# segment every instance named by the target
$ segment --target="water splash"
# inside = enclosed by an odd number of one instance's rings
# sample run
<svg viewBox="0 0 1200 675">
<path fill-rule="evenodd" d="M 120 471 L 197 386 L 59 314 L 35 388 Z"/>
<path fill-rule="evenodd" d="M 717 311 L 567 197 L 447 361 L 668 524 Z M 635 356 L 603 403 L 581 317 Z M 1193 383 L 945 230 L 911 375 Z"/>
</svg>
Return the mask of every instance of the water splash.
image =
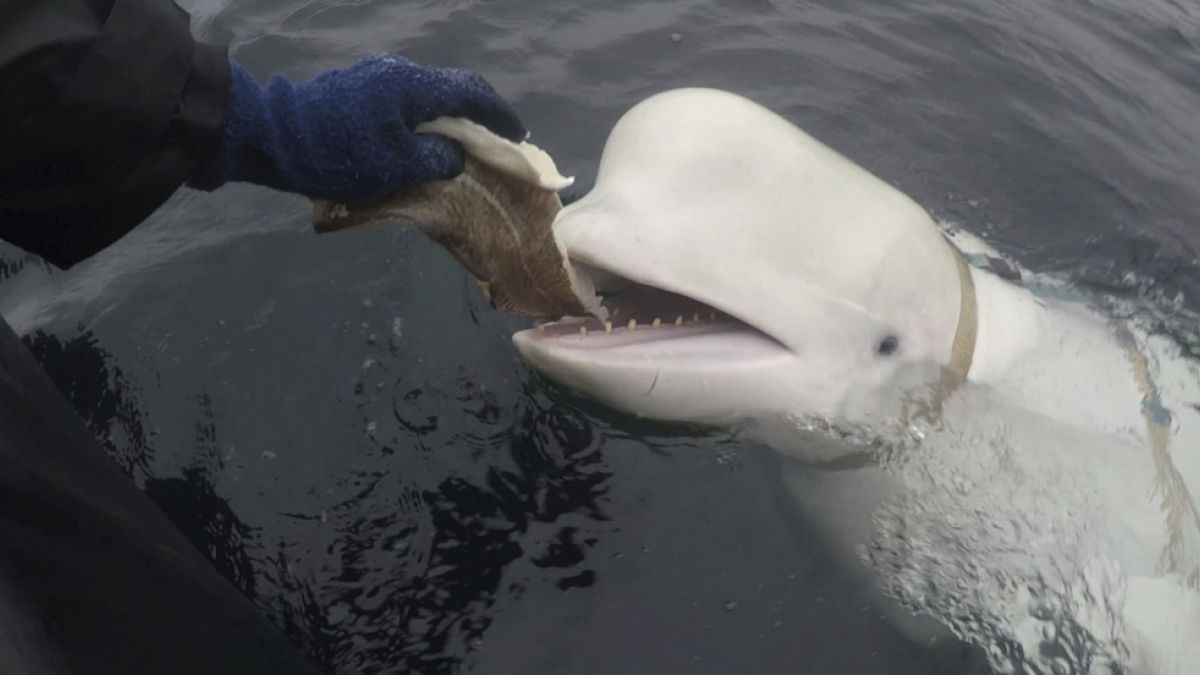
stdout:
<svg viewBox="0 0 1200 675">
<path fill-rule="evenodd" d="M 1000 404 L 980 388 L 965 393 L 972 414 L 954 417 L 970 420 L 968 427 L 928 428 L 923 441 L 889 454 L 886 467 L 906 488 L 875 513 L 876 536 L 862 551 L 864 561 L 878 576 L 886 593 L 915 613 L 934 616 L 962 640 L 982 646 L 997 672 L 1057 675 L 1122 673 L 1129 655 L 1121 616 L 1126 592 L 1124 571 L 1108 555 L 1107 507 L 1087 462 L 1064 460 L 1049 423 L 1027 415 L 1017 427 L 1003 421 Z"/>
</svg>

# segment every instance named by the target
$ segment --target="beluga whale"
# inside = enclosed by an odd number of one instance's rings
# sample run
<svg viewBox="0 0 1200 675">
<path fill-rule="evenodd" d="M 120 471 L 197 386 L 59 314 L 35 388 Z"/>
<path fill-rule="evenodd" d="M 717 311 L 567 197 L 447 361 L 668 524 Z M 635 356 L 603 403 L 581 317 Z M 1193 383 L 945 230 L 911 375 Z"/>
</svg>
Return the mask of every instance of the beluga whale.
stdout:
<svg viewBox="0 0 1200 675">
<path fill-rule="evenodd" d="M 521 356 L 546 378 L 617 410 L 650 419 L 742 429 L 780 453 L 782 479 L 842 565 L 876 589 L 880 607 L 917 640 L 943 633 L 982 647 L 998 672 L 1194 674 L 1200 661 L 1200 525 L 1195 494 L 1200 488 L 1200 369 L 1178 344 L 1046 277 L 997 273 L 997 254 L 967 233 L 942 227 L 915 201 L 766 108 L 730 92 L 686 88 L 656 95 L 630 108 L 610 132 L 591 191 L 556 214 L 552 228 L 571 269 L 598 296 L 580 304 L 604 309 L 517 332 L 512 339 Z"/>
</svg>

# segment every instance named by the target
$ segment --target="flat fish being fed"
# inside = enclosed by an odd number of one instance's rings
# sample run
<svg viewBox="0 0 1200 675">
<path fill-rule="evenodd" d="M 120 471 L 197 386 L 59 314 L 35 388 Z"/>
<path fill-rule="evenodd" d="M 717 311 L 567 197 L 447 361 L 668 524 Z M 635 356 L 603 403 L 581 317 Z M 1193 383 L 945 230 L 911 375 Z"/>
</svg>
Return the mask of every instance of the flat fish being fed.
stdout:
<svg viewBox="0 0 1200 675">
<path fill-rule="evenodd" d="M 556 192 L 572 184 L 573 179 L 562 177 L 548 154 L 528 142 L 513 143 L 466 119 L 440 118 L 416 127 L 419 133 L 438 133 L 461 143 L 467 155 L 465 171 L 451 180 L 436 181 L 385 197 L 353 203 L 314 202 L 313 227 L 319 234 L 369 224 L 412 224 L 451 253 L 473 275 L 494 309 L 551 320 L 567 316 L 603 315 L 603 309 L 588 278 L 575 271 L 553 231 L 555 218 L 563 206 Z"/>
</svg>

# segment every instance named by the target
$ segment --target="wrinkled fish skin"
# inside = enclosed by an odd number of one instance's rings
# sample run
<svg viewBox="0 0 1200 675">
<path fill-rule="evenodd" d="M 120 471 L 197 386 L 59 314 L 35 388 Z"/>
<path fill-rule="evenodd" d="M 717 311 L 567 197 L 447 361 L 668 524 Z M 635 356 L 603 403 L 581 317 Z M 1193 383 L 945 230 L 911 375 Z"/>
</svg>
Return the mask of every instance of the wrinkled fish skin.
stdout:
<svg viewBox="0 0 1200 675">
<path fill-rule="evenodd" d="M 589 313 L 573 288 L 563 254 L 555 240 L 551 226 L 562 205 L 557 193 L 510 176 L 468 157 L 464 173 L 451 180 L 432 182 L 394 195 L 356 203 L 314 202 L 313 228 L 320 233 L 373 224 L 410 224 L 447 249 L 480 283 L 485 295 L 497 310 L 550 320 L 564 316 L 583 316 Z"/>
</svg>

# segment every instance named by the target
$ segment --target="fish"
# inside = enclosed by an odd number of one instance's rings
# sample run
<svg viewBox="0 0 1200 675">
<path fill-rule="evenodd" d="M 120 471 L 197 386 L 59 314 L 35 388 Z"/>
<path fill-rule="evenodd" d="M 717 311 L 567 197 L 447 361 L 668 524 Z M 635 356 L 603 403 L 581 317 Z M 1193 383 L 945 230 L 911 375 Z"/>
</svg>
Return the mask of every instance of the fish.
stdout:
<svg viewBox="0 0 1200 675">
<path fill-rule="evenodd" d="M 558 192 L 572 184 L 574 179 L 562 176 L 548 153 L 528 141 L 514 143 L 467 119 L 444 117 L 417 126 L 417 133 L 438 133 L 459 143 L 467 154 L 463 173 L 451 179 L 434 181 L 384 196 L 357 201 L 314 200 L 312 221 L 315 232 L 322 234 L 373 225 L 414 227 L 447 250 L 477 281 L 484 296 L 495 310 L 541 319 L 569 317 L 602 316 L 604 311 L 589 278 L 572 265 L 563 246 L 555 237 L 553 225 L 563 206 Z"/>
</svg>

